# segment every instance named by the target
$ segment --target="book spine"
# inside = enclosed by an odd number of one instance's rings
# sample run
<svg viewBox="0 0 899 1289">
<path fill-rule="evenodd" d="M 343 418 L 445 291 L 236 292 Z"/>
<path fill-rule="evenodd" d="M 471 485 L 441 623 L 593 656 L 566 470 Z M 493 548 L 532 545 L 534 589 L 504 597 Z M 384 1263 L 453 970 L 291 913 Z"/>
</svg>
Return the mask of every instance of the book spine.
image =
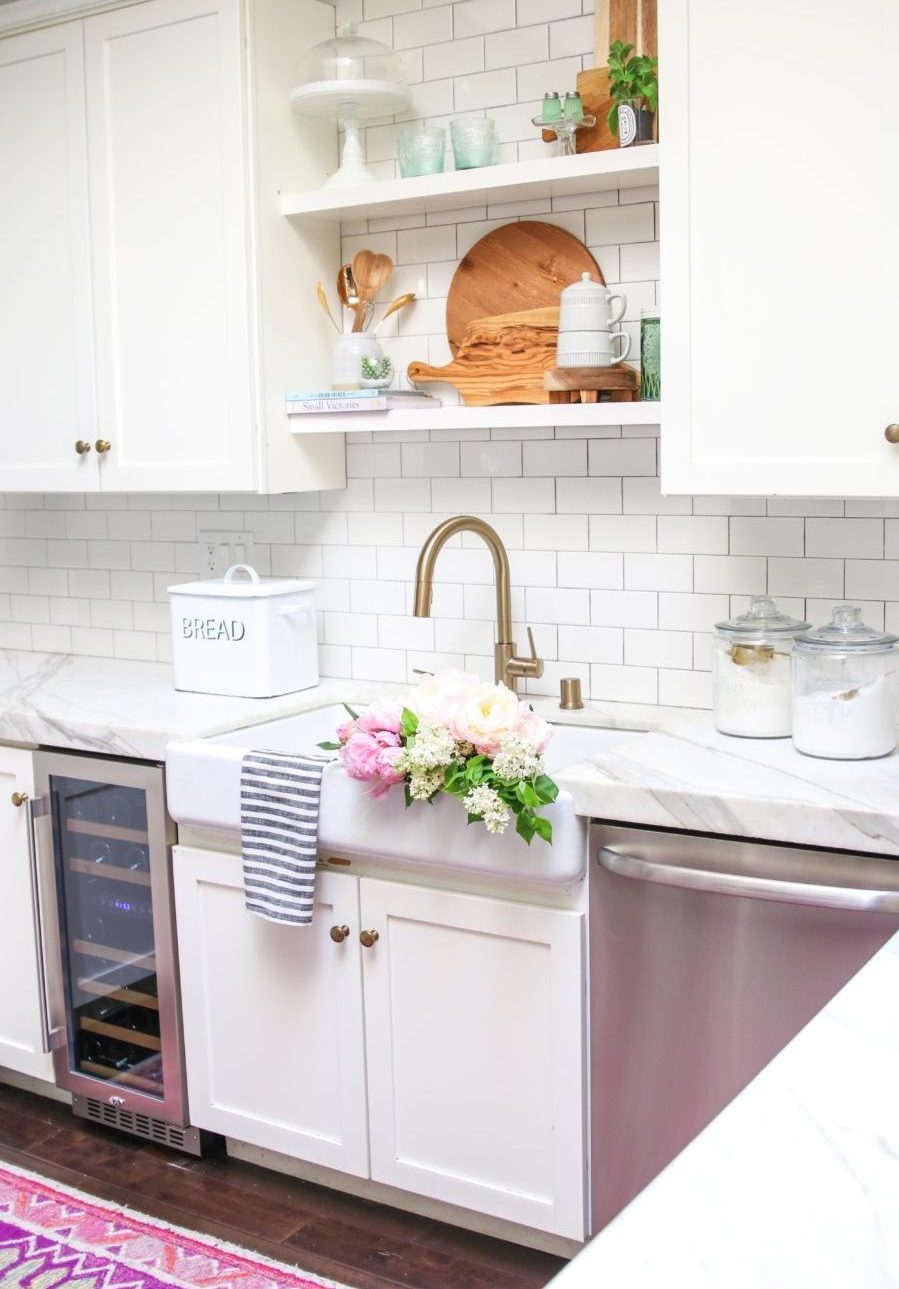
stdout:
<svg viewBox="0 0 899 1289">
<path fill-rule="evenodd" d="M 324 390 L 319 390 L 304 392 L 288 392 L 285 396 L 286 403 L 315 401 L 322 400 L 334 401 L 343 400 L 361 400 L 381 396 L 381 390 L 373 389 L 339 390 L 332 391 Z"/>
<path fill-rule="evenodd" d="M 379 411 L 386 410 L 388 406 L 387 400 L 382 398 L 358 400 L 333 400 L 327 399 L 305 400 L 290 400 L 286 402 L 286 411 L 288 415 L 301 414 L 346 413 Z"/>
</svg>

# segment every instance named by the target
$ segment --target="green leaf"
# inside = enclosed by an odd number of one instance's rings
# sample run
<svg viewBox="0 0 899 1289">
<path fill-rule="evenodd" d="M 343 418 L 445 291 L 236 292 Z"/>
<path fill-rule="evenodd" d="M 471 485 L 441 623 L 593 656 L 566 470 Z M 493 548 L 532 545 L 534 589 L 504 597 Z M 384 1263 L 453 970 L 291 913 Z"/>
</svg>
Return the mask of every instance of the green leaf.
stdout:
<svg viewBox="0 0 899 1289">
<path fill-rule="evenodd" d="M 614 103 L 608 113 L 606 118 L 607 124 L 611 132 L 617 137 L 619 133 L 618 118 L 618 104 Z"/>
<path fill-rule="evenodd" d="M 342 745 L 338 743 L 330 741 L 322 741 L 316 745 L 323 750 L 332 751 L 339 751 Z"/>
<path fill-rule="evenodd" d="M 353 720 L 358 720 L 358 713 L 351 708 L 346 702 L 343 702 L 342 705 L 349 714 Z"/>
<path fill-rule="evenodd" d="M 409 709 L 404 706 L 401 716 L 401 733 L 407 740 L 413 737 L 417 732 L 419 723 L 417 715 Z"/>
<path fill-rule="evenodd" d="M 536 831 L 535 822 L 535 817 L 531 811 L 527 810 L 522 810 L 519 814 L 516 821 L 516 831 L 525 841 L 529 845 Z"/>
<path fill-rule="evenodd" d="M 519 801 L 526 807 L 538 807 L 541 803 L 541 799 L 533 785 L 527 781 L 523 780 L 518 783 L 516 790 L 516 795 Z"/>
<path fill-rule="evenodd" d="M 548 844 L 552 844 L 552 826 L 549 820 L 539 815 L 534 817 L 533 823 L 535 833 Z"/>
<path fill-rule="evenodd" d="M 413 797 L 412 799 L 410 788 L 408 783 L 404 783 L 404 794 L 405 806 L 407 809 L 413 805 Z"/>
<path fill-rule="evenodd" d="M 535 779 L 534 784 L 535 789 L 539 796 L 542 804 L 553 802 L 557 799 L 559 789 L 557 784 L 547 775 L 541 774 Z"/>
</svg>

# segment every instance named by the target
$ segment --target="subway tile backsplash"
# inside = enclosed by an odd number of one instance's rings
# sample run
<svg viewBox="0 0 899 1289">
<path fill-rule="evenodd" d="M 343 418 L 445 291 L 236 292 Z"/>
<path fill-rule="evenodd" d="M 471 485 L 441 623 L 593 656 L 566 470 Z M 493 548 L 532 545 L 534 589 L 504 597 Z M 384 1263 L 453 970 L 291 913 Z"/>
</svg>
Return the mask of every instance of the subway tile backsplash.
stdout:
<svg viewBox="0 0 899 1289">
<path fill-rule="evenodd" d="M 711 629 L 717 619 L 745 609 L 751 593 L 776 593 L 787 611 L 820 622 L 844 595 L 860 603 L 872 625 L 899 628 L 899 501 L 661 496 L 658 477 L 657 431 L 650 427 L 506 429 L 347 436 L 347 487 L 337 492 L 275 497 L 183 495 L 10 495 L 0 499 L 0 647 L 142 659 L 170 659 L 166 586 L 200 575 L 200 531 L 249 532 L 260 573 L 314 578 L 317 583 L 323 674 L 387 681 L 411 680 L 414 668 L 466 667 L 492 677 L 493 571 L 487 551 L 471 536 L 455 539 L 439 557 L 431 621 L 410 616 L 417 551 L 432 526 L 449 515 L 470 511 L 494 524 L 510 552 L 516 637 L 523 648 L 529 623 L 547 670 L 532 692 L 557 693 L 560 677 L 577 674 L 592 699 L 704 707 L 710 703 Z M 361 21 L 363 32 L 394 45 L 405 62 L 414 94 L 413 118 L 445 126 L 454 114 L 488 113 L 496 119 L 503 161 L 539 156 L 546 150 L 531 122 L 546 88 L 571 88 L 577 71 L 592 64 L 592 0 L 337 0 L 338 17 Z M 389 252 L 398 265 L 390 293 L 417 292 L 416 304 L 388 321 L 381 333 L 399 371 L 415 358 L 442 364 L 450 359 L 444 328 L 445 299 L 457 261 L 484 233 L 514 218 L 543 218 L 569 230 L 589 245 L 608 283 L 628 295 L 625 327 L 637 354 L 640 309 L 658 303 L 658 197 L 654 189 L 636 189 L 507 205 L 468 200 L 466 207 L 344 225 L 343 257 L 362 247 Z M 393 177 L 397 124 L 381 122 L 365 129 L 369 160 L 380 177 Z"/>
</svg>

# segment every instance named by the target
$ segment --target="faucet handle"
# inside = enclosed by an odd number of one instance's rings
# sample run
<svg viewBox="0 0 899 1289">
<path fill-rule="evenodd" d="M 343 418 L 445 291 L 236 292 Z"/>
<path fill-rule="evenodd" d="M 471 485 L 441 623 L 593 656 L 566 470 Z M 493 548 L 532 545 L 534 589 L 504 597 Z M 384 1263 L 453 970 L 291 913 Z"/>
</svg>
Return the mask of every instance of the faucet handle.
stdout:
<svg viewBox="0 0 899 1289">
<path fill-rule="evenodd" d="M 538 678 L 543 675 L 544 663 L 537 655 L 532 629 L 528 625 L 527 630 L 530 649 L 530 657 L 519 657 L 515 656 L 507 657 L 505 664 L 505 672 L 507 676 L 517 678 Z"/>
</svg>

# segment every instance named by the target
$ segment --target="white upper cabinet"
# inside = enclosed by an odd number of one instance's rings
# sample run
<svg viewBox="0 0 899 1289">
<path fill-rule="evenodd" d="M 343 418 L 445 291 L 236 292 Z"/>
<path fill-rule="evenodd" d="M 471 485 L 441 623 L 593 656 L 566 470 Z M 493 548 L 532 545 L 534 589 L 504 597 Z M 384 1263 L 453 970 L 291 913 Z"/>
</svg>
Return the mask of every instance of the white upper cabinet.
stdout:
<svg viewBox="0 0 899 1289">
<path fill-rule="evenodd" d="M 88 490 L 97 486 L 96 460 L 92 452 L 77 453 L 75 443 L 93 439 L 96 425 L 92 353 L 82 23 L 69 23 L 8 38 L 0 43 L 0 375 L 0 489 L 20 488 L 27 479 L 54 491 Z"/>
<path fill-rule="evenodd" d="M 328 337 L 315 310 L 315 283 L 324 265 L 338 263 L 338 229 L 324 224 L 298 235 L 279 215 L 279 184 L 299 173 L 318 183 L 334 162 L 334 128 L 295 117 L 286 98 L 301 51 L 333 31 L 333 8 L 314 0 L 146 0 L 0 40 L 0 255 L 2 378 L 0 382 L 0 486 L 8 490 L 205 491 L 288 491 L 341 487 L 344 482 L 343 437 L 292 433 L 283 407 L 286 388 L 320 381 L 329 368 Z M 0 16 L 0 26 L 41 17 L 39 0 L 20 0 Z"/>
<path fill-rule="evenodd" d="M 899 421 L 899 257 L 895 226 L 899 203 L 899 4 L 894 0 L 857 0 L 848 14 L 840 0 L 803 4 L 769 0 L 737 5 L 714 0 L 663 0 L 658 9 L 664 108 L 661 167 L 664 428 L 662 438 L 663 492 L 845 496 L 899 496 L 899 448 L 886 441 L 885 428 Z"/>
<path fill-rule="evenodd" d="M 88 137 L 98 145 L 90 148 L 91 240 L 94 281 L 98 425 L 111 447 L 101 463 L 103 487 L 123 492 L 137 488 L 170 490 L 173 462 L 179 462 L 178 486 L 193 490 L 251 487 L 254 473 L 248 322 L 247 222 L 244 211 L 240 85 L 241 33 L 228 4 L 211 5 L 204 0 L 151 0 L 88 19 L 84 25 Z"/>
</svg>

